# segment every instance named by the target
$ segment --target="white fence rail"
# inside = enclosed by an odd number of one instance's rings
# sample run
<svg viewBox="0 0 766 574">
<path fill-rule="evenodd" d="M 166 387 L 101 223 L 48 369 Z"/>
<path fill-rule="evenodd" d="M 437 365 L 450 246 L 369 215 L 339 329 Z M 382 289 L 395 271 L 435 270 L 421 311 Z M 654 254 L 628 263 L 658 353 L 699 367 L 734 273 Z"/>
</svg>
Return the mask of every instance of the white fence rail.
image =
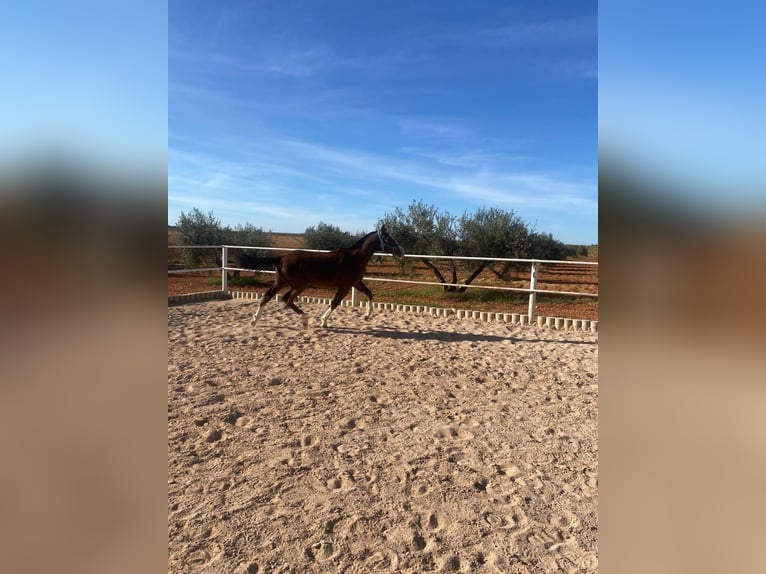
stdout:
<svg viewBox="0 0 766 574">
<path fill-rule="evenodd" d="M 466 284 L 462 283 L 454 284 L 448 284 L 430 281 L 419 281 L 400 279 L 390 279 L 371 276 L 364 276 L 363 281 L 373 281 L 408 284 L 445 286 L 475 289 L 482 289 L 529 293 L 528 316 L 529 325 L 533 323 L 535 316 L 536 294 L 587 297 L 598 298 L 598 294 L 590 293 L 541 289 L 537 288 L 539 267 L 546 264 L 555 264 L 585 267 L 598 267 L 598 262 L 505 258 L 447 256 L 406 254 L 405 258 L 434 260 L 432 259 L 478 261 L 486 261 L 502 263 L 520 263 L 529 264 L 531 269 L 530 273 L 529 288 L 509 287 Z M 297 249 L 285 248 L 224 245 L 195 245 L 181 246 L 168 245 L 173 249 L 220 249 L 223 266 L 215 267 L 188 269 L 168 270 L 168 274 L 181 274 L 185 273 L 221 271 L 221 292 L 228 292 L 228 271 L 255 271 L 265 273 L 275 273 L 274 271 L 249 269 L 228 266 L 229 249 L 244 249 L 264 251 L 293 251 Z M 356 304 L 358 300 L 358 294 L 355 288 L 351 289 L 352 304 Z M 393 257 L 387 253 L 375 253 L 374 256 Z M 313 250 L 303 249 L 303 251 L 325 252 L 328 250 Z"/>
</svg>

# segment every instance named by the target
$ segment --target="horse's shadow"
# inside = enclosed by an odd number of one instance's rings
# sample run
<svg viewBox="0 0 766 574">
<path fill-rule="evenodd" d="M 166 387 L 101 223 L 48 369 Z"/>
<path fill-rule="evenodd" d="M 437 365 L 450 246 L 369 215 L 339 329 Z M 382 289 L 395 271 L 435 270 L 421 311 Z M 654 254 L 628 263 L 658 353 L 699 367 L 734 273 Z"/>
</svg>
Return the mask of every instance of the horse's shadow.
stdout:
<svg viewBox="0 0 766 574">
<path fill-rule="evenodd" d="M 508 342 L 515 343 L 520 342 L 525 343 L 546 342 L 566 344 L 583 344 L 594 345 L 598 342 L 592 341 L 557 339 L 520 338 L 509 336 L 433 330 L 410 332 L 396 329 L 384 328 L 357 329 L 345 327 L 331 327 L 325 327 L 324 331 L 346 334 L 351 334 L 396 340 L 428 341 L 427 340 L 446 342 Z"/>
</svg>

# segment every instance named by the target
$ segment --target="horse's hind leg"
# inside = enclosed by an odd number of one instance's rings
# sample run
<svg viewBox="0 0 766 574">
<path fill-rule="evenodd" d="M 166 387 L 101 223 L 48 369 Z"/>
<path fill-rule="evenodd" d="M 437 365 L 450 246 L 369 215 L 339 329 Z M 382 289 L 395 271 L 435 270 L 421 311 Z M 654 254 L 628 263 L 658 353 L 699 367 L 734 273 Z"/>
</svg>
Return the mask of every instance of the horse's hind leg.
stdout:
<svg viewBox="0 0 766 574">
<path fill-rule="evenodd" d="M 321 327 L 325 327 L 327 319 L 332 312 L 341 302 L 350 289 L 350 285 L 349 287 L 342 287 L 337 291 L 335 296 L 332 301 L 330 307 L 321 317 L 320 323 Z"/>
<path fill-rule="evenodd" d="M 286 305 L 292 309 L 301 316 L 301 319 L 304 327 L 308 327 L 308 318 L 304 311 L 295 305 L 294 300 L 303 290 L 301 288 L 300 290 L 292 288 L 286 293 L 284 301 Z"/>
<path fill-rule="evenodd" d="M 367 311 L 365 315 L 364 314 L 365 319 L 369 319 L 372 314 L 372 300 L 373 298 L 372 293 L 368 287 L 361 281 L 354 285 L 354 287 L 359 290 L 366 295 L 368 299 L 367 304 Z"/>
</svg>

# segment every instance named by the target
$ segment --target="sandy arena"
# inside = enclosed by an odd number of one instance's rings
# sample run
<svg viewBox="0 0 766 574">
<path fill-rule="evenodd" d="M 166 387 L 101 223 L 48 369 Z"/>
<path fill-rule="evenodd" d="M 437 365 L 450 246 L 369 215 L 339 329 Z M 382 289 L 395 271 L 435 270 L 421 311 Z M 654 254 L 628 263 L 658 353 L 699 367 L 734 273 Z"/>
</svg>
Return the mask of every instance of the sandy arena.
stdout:
<svg viewBox="0 0 766 574">
<path fill-rule="evenodd" d="M 316 325 L 325 306 L 299 303 L 311 318 L 308 330 L 280 301 L 266 305 L 255 327 L 248 322 L 258 303 L 250 299 L 189 304 L 168 308 L 168 571 L 172 573 L 360 572 L 596 572 L 598 564 L 597 334 L 381 311 L 364 321 L 362 308 L 338 307 L 323 330 Z"/>
</svg>

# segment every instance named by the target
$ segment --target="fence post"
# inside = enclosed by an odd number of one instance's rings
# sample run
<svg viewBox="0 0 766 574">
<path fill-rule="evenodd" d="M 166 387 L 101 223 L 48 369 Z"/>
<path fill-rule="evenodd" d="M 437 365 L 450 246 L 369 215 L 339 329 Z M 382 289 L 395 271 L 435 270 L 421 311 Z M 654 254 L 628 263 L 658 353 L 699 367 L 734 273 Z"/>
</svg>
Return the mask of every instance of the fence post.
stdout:
<svg viewBox="0 0 766 574">
<path fill-rule="evenodd" d="M 225 293 L 228 291 L 228 279 L 227 272 L 226 268 L 228 264 L 228 247 L 223 245 L 222 250 L 222 292 Z"/>
<path fill-rule="evenodd" d="M 531 267 L 531 271 L 530 288 L 531 290 L 529 299 L 528 316 L 530 326 L 533 322 L 535 314 L 536 296 L 537 283 L 537 262 L 532 262 Z"/>
</svg>

